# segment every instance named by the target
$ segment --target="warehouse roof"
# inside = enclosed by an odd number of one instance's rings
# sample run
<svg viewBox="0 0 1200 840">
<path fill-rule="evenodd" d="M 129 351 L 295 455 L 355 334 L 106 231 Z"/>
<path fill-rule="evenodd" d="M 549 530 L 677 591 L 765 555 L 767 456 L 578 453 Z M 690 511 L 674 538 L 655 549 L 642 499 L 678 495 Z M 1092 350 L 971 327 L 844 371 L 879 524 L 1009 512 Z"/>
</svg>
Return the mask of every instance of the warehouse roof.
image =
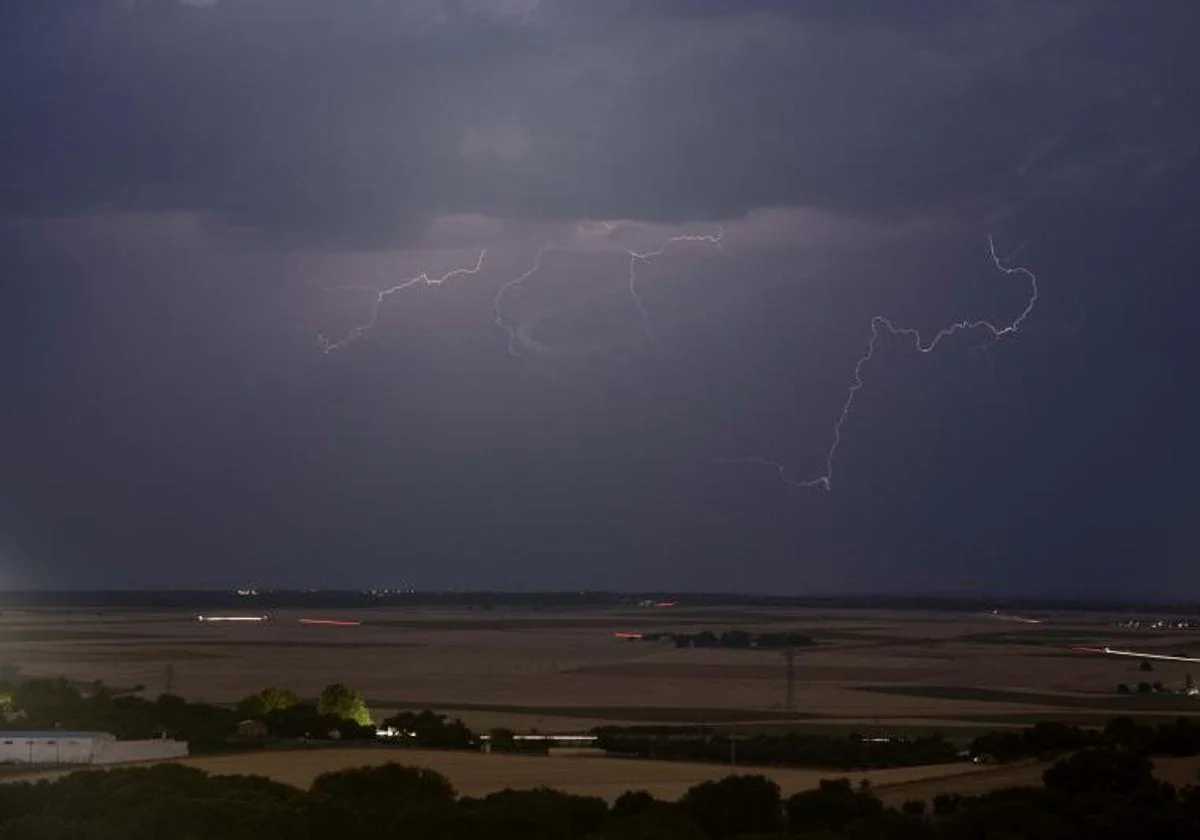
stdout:
<svg viewBox="0 0 1200 840">
<path fill-rule="evenodd" d="M 115 740 L 115 736 L 109 733 L 97 731 L 39 730 L 41 731 L 0 731 L 0 740 L 60 740 L 64 739 L 73 740 Z"/>
</svg>

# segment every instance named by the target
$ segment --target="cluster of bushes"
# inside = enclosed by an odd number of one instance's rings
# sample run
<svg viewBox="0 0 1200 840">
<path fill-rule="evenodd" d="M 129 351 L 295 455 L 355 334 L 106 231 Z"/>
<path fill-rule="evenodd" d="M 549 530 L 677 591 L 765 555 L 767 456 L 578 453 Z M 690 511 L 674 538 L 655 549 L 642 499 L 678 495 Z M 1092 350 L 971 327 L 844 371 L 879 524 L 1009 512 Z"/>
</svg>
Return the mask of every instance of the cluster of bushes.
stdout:
<svg viewBox="0 0 1200 840">
<path fill-rule="evenodd" d="M 383 728 L 397 732 L 397 742 L 408 746 L 437 749 L 473 749 L 479 746 L 480 738 L 458 718 L 451 719 L 444 715 L 425 710 L 420 712 L 401 712 L 383 721 Z"/>
<path fill-rule="evenodd" d="M 816 640 L 810 636 L 798 633 L 754 633 L 738 630 L 725 631 L 719 635 L 708 629 L 697 633 L 649 633 L 642 636 L 643 641 L 656 641 L 666 638 L 671 639 L 678 648 L 692 647 L 697 648 L 761 649 L 780 650 L 790 647 L 806 647 L 816 645 Z"/>
<path fill-rule="evenodd" d="M 940 734 L 913 739 L 899 738 L 884 740 L 865 739 L 856 735 L 842 737 L 801 733 L 765 734 L 737 738 L 736 743 L 729 736 L 701 727 L 603 727 L 596 730 L 597 746 L 613 754 L 650 759 L 728 762 L 733 756 L 740 763 L 768 766 L 805 766 L 849 770 L 912 766 L 956 761 L 959 750 Z"/>
<path fill-rule="evenodd" d="M 504 791 L 481 798 L 459 797 L 447 779 L 434 772 L 392 764 L 323 774 L 308 792 L 252 776 L 215 777 L 177 765 L 78 773 L 56 781 L 0 785 L 0 840 L 154 840 L 165 837 L 186 837 L 190 840 L 381 840 L 400 837 L 435 840 L 761 840 L 863 838 L 873 840 L 1081 839 L 1151 837 L 1161 840 L 1195 838 L 1200 830 L 1200 788 L 1176 788 L 1154 779 L 1148 759 L 1117 750 L 1084 750 L 1044 772 L 1044 787 L 1014 788 L 976 797 L 940 796 L 930 809 L 924 801 L 910 801 L 898 810 L 884 806 L 865 784 L 855 787 L 847 780 L 825 780 L 817 788 L 783 798 L 777 784 L 761 776 L 734 776 L 692 787 L 676 802 L 661 801 L 644 792 L 626 792 L 610 806 L 600 799 L 548 790 Z"/>
<path fill-rule="evenodd" d="M 969 749 L 973 757 L 1001 762 L 1032 758 L 1046 760 L 1087 747 L 1116 749 L 1142 756 L 1192 756 L 1200 754 L 1200 727 L 1185 717 L 1152 725 L 1138 723 L 1130 717 L 1113 718 L 1102 730 L 1089 730 L 1059 722 L 1041 722 L 1022 730 L 993 731 L 973 739 Z"/>
<path fill-rule="evenodd" d="M 1135 693 L 1140 694 L 1154 694 L 1159 693 L 1176 694 L 1180 693 L 1169 688 L 1161 681 L 1148 682 L 1144 681 L 1136 683 L 1133 687 L 1126 683 L 1120 683 L 1117 687 L 1117 693 L 1127 695 Z"/>
<path fill-rule="evenodd" d="M 369 740 L 375 738 L 376 730 L 362 693 L 341 683 L 332 683 L 323 689 L 316 703 L 303 702 L 288 689 L 269 688 L 245 698 L 236 705 L 240 722 L 256 721 L 261 724 L 261 732 L 241 733 L 284 740 L 307 739 Z"/>
</svg>

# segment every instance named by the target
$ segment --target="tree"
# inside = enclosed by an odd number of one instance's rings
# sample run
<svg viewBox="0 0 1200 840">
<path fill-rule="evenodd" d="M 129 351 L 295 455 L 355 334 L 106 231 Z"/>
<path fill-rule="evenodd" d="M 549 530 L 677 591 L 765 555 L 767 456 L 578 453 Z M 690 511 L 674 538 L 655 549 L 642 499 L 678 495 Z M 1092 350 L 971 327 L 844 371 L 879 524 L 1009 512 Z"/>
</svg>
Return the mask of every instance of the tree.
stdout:
<svg viewBox="0 0 1200 840">
<path fill-rule="evenodd" d="M 17 685 L 11 693 L 11 705 L 16 712 L 22 715 L 31 726 L 54 726 L 61 723 L 67 723 L 82 712 L 84 703 L 81 693 L 64 678 L 27 680 Z"/>
<path fill-rule="evenodd" d="M 1072 794 L 1115 794 L 1128 793 L 1154 786 L 1153 765 L 1149 758 L 1115 750 L 1101 749 L 1092 749 L 1079 752 L 1055 764 L 1044 772 L 1043 781 L 1047 790 L 1057 793 Z"/>
<path fill-rule="evenodd" d="M 405 826 L 450 811 L 457 796 L 450 782 L 443 776 L 433 771 L 390 763 L 375 767 L 363 767 L 325 773 L 314 780 L 308 800 L 306 814 L 312 838 L 334 837 L 340 840 L 372 840 L 376 838 L 423 836 L 421 831 L 404 831 Z"/>
<path fill-rule="evenodd" d="M 411 746 L 458 749 L 465 749 L 477 746 L 479 738 L 459 719 L 448 719 L 446 715 L 437 714 L 428 709 L 418 713 L 410 712 L 401 712 L 383 721 L 382 727 L 402 732 L 400 743 Z"/>
<path fill-rule="evenodd" d="M 325 687 L 320 694 L 317 709 L 320 714 L 333 716 L 352 721 L 361 726 L 369 726 L 372 722 L 371 716 L 362 693 L 341 683 L 333 683 Z"/>
<path fill-rule="evenodd" d="M 719 644 L 723 647 L 741 649 L 747 649 L 751 647 L 752 641 L 752 637 L 748 632 L 739 630 L 731 630 L 722 634 Z"/>
<path fill-rule="evenodd" d="M 710 781 L 690 788 L 680 800 L 680 805 L 706 833 L 711 840 L 723 840 L 741 835 L 757 833 L 764 834 L 778 831 L 781 827 L 782 808 L 779 787 L 775 782 L 761 775 L 728 776 L 720 781 Z"/>
<path fill-rule="evenodd" d="M 543 787 L 529 790 L 505 790 L 491 794 L 471 803 L 476 817 L 486 828 L 486 832 L 477 837 L 523 840 L 542 837 L 546 840 L 573 840 L 593 834 L 603 828 L 609 817 L 608 806 L 603 799 L 566 793 Z"/>
<path fill-rule="evenodd" d="M 856 791 L 847 779 L 822 779 L 817 789 L 796 793 L 785 802 L 789 829 L 794 832 L 824 829 L 840 831 L 852 823 L 862 819 L 876 816 L 884 810 L 883 805 L 867 787 L 861 786 Z"/>
<path fill-rule="evenodd" d="M 515 735 L 512 729 L 502 728 L 493 728 L 489 734 L 489 740 L 490 746 L 494 749 L 512 749 L 516 746 Z"/>
<path fill-rule="evenodd" d="M 296 694 L 290 690 L 273 687 L 268 687 L 257 693 L 250 695 L 238 703 L 238 714 L 245 718 L 259 719 L 275 711 L 285 710 L 299 704 L 300 700 Z"/>
<path fill-rule="evenodd" d="M 1143 672 L 1149 672 L 1153 671 L 1153 666 L 1151 662 L 1146 659 L 1142 659 L 1139 664 L 1139 670 Z"/>
<path fill-rule="evenodd" d="M 298 697 L 292 690 L 275 687 L 269 687 L 260 692 L 260 696 L 268 712 L 280 709 L 285 709 L 297 705 L 300 701 Z"/>
</svg>

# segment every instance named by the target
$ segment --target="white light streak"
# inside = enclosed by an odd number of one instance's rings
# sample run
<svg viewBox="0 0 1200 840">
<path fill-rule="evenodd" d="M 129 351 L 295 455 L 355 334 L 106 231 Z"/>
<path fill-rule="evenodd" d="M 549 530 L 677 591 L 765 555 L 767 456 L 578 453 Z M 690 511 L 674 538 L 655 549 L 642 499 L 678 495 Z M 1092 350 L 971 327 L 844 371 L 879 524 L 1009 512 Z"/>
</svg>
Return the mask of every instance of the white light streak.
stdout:
<svg viewBox="0 0 1200 840">
<path fill-rule="evenodd" d="M 864 388 L 863 369 L 874 357 L 881 335 L 885 332 L 891 336 L 911 339 L 913 348 L 920 354 L 930 354 L 945 340 L 962 331 L 983 330 L 989 335 L 983 346 L 985 350 L 1003 338 L 1017 333 L 1034 308 L 1039 296 L 1037 277 L 1028 268 L 1007 266 L 997 254 L 993 239 L 988 236 L 989 254 L 996 268 L 1006 276 L 1019 275 L 1029 280 L 1031 292 L 1024 308 L 1008 325 L 998 326 L 987 320 L 960 320 L 942 329 L 926 342 L 917 328 L 898 327 L 888 318 L 882 315 L 875 315 L 871 321 L 871 335 L 864 352 L 854 365 L 852 378 L 844 402 L 832 428 L 832 441 L 825 458 L 824 471 L 816 477 L 802 480 L 789 477 L 787 466 L 779 461 L 763 457 L 747 457 L 723 459 L 718 463 L 731 464 L 749 464 L 769 467 L 776 471 L 782 483 L 795 488 L 832 490 L 835 460 L 843 439 L 843 428 L 853 409 L 859 393 Z"/>
<path fill-rule="evenodd" d="M 1082 647 L 1071 648 L 1078 651 L 1118 656 L 1131 657 L 1150 660 L 1186 662 L 1196 663 L 1200 662 L 1200 658 L 1138 652 L 1134 651 L 1114 649 L 1107 646 L 1098 648 Z"/>
</svg>

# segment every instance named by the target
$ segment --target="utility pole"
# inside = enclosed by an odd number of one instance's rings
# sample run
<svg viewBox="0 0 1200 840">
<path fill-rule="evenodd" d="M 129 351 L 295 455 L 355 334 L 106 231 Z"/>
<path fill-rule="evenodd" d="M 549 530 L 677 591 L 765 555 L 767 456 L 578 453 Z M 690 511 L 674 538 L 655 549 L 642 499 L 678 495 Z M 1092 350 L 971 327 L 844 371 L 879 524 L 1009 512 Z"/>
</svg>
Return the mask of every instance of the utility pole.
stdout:
<svg viewBox="0 0 1200 840">
<path fill-rule="evenodd" d="M 785 710 L 789 711 L 793 711 L 795 707 L 795 659 L 796 651 L 794 646 L 788 645 L 784 651 L 784 656 L 786 660 L 786 683 Z"/>
<path fill-rule="evenodd" d="M 175 669 L 174 663 L 167 663 L 165 670 L 165 689 L 164 693 L 172 696 L 174 687 Z"/>
</svg>

